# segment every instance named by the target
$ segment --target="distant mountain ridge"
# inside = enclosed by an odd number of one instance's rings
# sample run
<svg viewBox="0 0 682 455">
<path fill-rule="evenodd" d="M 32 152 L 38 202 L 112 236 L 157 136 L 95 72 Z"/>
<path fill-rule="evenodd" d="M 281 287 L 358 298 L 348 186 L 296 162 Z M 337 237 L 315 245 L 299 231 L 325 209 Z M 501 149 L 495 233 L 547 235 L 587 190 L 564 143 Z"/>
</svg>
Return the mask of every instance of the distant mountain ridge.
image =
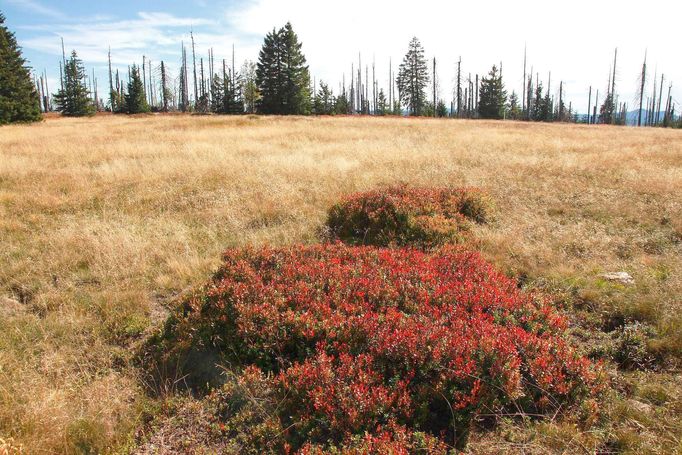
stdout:
<svg viewBox="0 0 682 455">
<path fill-rule="evenodd" d="M 639 111 L 638 109 L 636 110 L 628 111 L 626 115 L 626 121 L 627 125 L 638 125 Z M 652 112 L 651 114 L 653 117 L 654 121 L 658 120 L 659 122 L 663 121 L 665 115 L 665 111 L 661 111 L 657 112 Z M 645 124 L 649 119 L 649 111 L 643 108 L 642 113 L 642 124 Z"/>
</svg>

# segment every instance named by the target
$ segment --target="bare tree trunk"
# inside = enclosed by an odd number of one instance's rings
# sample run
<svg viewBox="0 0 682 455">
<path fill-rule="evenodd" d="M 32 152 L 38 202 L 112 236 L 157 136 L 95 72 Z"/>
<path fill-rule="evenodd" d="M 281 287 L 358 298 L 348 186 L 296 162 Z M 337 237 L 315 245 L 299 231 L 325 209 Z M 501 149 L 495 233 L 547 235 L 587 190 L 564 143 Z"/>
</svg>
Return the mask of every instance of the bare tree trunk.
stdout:
<svg viewBox="0 0 682 455">
<path fill-rule="evenodd" d="M 617 48 L 615 48 L 614 55 L 613 68 L 613 72 L 611 80 L 611 96 L 612 106 L 615 106 L 614 101 L 616 96 L 615 93 L 615 80 L 616 76 L 617 56 Z M 614 118 L 612 119 L 612 123 L 615 123 L 615 110 L 613 111 Z"/>
<path fill-rule="evenodd" d="M 671 94 L 672 84 L 669 85 L 668 95 L 666 99 L 666 104 L 664 118 L 664 124 L 667 126 L 669 122 L 669 115 L 671 100 Z"/>
<path fill-rule="evenodd" d="M 436 81 L 436 59 L 434 56 L 433 63 L 433 109 L 434 111 L 432 116 L 437 117 L 437 108 Z"/>
<path fill-rule="evenodd" d="M 638 126 L 642 127 L 641 126 L 642 120 L 642 115 L 643 101 L 645 85 L 646 75 L 646 52 L 644 62 L 642 67 L 641 80 L 641 84 L 639 92 L 639 99 L 640 97 L 639 105 Z"/>
<path fill-rule="evenodd" d="M 95 72 L 94 67 L 92 71 L 93 92 L 93 98 L 96 112 L 97 111 L 99 111 L 99 103 L 97 93 L 97 81 L 95 76 Z"/>
<path fill-rule="evenodd" d="M 479 95 L 479 76 L 480 75 L 476 74 L 475 79 L 475 85 L 476 83 L 475 90 L 475 96 L 474 113 L 474 117 L 478 119 L 478 115 Z"/>
<path fill-rule="evenodd" d="M 200 91 L 202 100 L 204 98 L 206 93 L 204 68 L 203 59 L 204 58 L 200 58 L 200 70 L 201 84 L 200 88 L 201 92 Z"/>
<path fill-rule="evenodd" d="M 654 112 L 656 109 L 656 87 L 658 76 L 658 68 L 654 72 L 654 87 L 651 93 L 651 104 L 649 107 L 649 117 L 648 115 L 649 122 L 649 126 L 654 126 Z"/>
<path fill-rule="evenodd" d="M 115 112 L 116 108 L 115 104 L 115 100 L 113 96 L 114 94 L 113 77 L 112 73 L 111 54 L 111 49 L 109 46 L 108 57 L 108 65 L 109 85 L 109 89 L 111 109 L 112 112 Z"/>
<path fill-rule="evenodd" d="M 388 101 L 390 108 L 389 110 L 392 111 L 393 109 L 393 93 L 392 72 L 392 60 L 393 59 L 389 58 L 389 74 L 388 97 Z"/>
<path fill-rule="evenodd" d="M 559 122 L 562 122 L 563 120 L 563 81 L 560 81 L 559 102 L 558 110 L 559 108 L 558 118 Z"/>
<path fill-rule="evenodd" d="M 195 42 L 193 36 L 193 32 L 191 32 L 192 51 L 193 61 L 193 75 L 194 83 L 195 107 L 199 97 L 198 92 L 198 87 L 196 61 L 195 46 Z"/>
<path fill-rule="evenodd" d="M 143 79 L 143 89 L 145 93 L 145 98 L 147 101 L 149 100 L 147 87 L 146 70 L 146 58 L 143 54 L 142 73 Z"/>
<path fill-rule="evenodd" d="M 164 112 L 168 112 L 167 86 L 167 78 L 166 74 L 165 65 L 163 61 L 161 61 L 161 68 L 160 66 L 161 74 L 161 89 L 162 93 L 161 94 L 162 108 Z"/>
<path fill-rule="evenodd" d="M 373 59 L 372 70 L 373 81 L 372 88 L 372 92 L 373 108 L 372 110 L 375 115 L 376 113 L 376 103 L 377 99 L 376 88 L 376 81 L 375 66 L 375 62 Z"/>
<path fill-rule="evenodd" d="M 526 93 L 527 97 L 526 108 L 526 120 L 531 120 L 532 115 L 533 103 L 532 99 L 533 77 L 533 67 L 528 76 L 528 80 Z M 592 106 L 588 106 L 588 112 L 591 107 Z"/>
<path fill-rule="evenodd" d="M 462 111 L 461 106 L 462 99 L 461 80 L 461 55 L 458 61 L 457 78 L 457 117 L 460 118 L 461 116 Z"/>
<path fill-rule="evenodd" d="M 658 125 L 660 121 L 661 100 L 662 98 L 664 79 L 664 74 L 662 74 L 661 79 L 660 86 L 660 90 L 659 94 L 658 103 L 656 110 L 656 125 Z"/>
<path fill-rule="evenodd" d="M 52 110 L 52 108 L 50 94 L 48 83 L 48 79 L 47 75 L 46 70 L 44 70 L 45 82 L 45 89 L 47 101 L 47 104 L 48 112 Z"/>
<path fill-rule="evenodd" d="M 527 58 L 527 48 L 525 44 L 524 45 L 524 50 L 523 73 L 523 77 L 522 100 L 522 112 L 525 116 L 526 112 L 526 80 Z"/>
<path fill-rule="evenodd" d="M 355 76 L 354 63 L 352 63 L 351 66 L 351 86 L 349 95 L 350 99 L 350 107 L 351 113 L 354 113 L 356 109 L 355 108 L 355 99 L 356 95 L 355 90 Z"/>
<path fill-rule="evenodd" d="M 587 124 L 591 124 L 590 117 L 591 117 L 590 113 L 591 109 L 592 87 L 590 85 L 589 90 L 588 100 L 587 119 Z"/>
</svg>

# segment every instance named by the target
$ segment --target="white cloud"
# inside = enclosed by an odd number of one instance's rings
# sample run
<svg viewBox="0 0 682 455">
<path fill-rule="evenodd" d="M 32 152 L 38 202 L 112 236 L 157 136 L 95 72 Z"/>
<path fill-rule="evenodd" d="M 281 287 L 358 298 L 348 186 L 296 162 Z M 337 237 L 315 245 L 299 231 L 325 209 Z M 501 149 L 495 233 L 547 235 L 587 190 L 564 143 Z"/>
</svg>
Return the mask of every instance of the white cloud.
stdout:
<svg viewBox="0 0 682 455">
<path fill-rule="evenodd" d="M 50 7 L 46 6 L 39 2 L 35 0 L 5 0 L 9 3 L 15 6 L 31 12 L 50 17 L 56 19 L 65 19 L 66 15 L 59 11 Z"/>
<path fill-rule="evenodd" d="M 610 0 L 601 1 L 575 0 L 569 3 L 537 0 L 516 1 L 496 0 L 481 2 L 422 0 L 418 2 L 398 0 L 346 0 L 342 2 L 321 2 L 314 0 L 257 0 L 242 10 L 228 12 L 228 18 L 247 34 L 262 34 L 290 20 L 301 39 L 313 73 L 336 86 L 343 73 L 349 78 L 351 63 L 358 61 L 358 52 L 362 52 L 364 65 L 375 57 L 381 85 L 387 85 L 389 57 L 393 58 L 394 68 L 402 57 L 412 36 L 419 36 L 429 58 L 437 57 L 442 94 L 449 100 L 457 59 L 461 55 L 464 72 L 484 74 L 495 63 L 503 62 L 505 79 L 509 90 L 521 91 L 523 75 L 523 48 L 527 43 L 529 63 L 545 82 L 552 70 L 552 88 L 558 90 L 558 80 L 563 80 L 569 97 L 580 110 L 586 107 L 588 86 L 605 90 L 614 48 L 619 47 L 617 82 L 622 98 L 632 104 L 645 47 L 649 47 L 649 60 L 664 68 L 668 78 L 682 82 L 682 62 L 678 59 L 676 19 L 682 11 L 678 2 L 651 0 L 646 5 Z"/>
<path fill-rule="evenodd" d="M 667 0 L 650 0 L 645 7 L 612 0 L 599 1 L 575 0 L 569 3 L 537 0 L 516 1 L 490 0 L 484 4 L 476 2 L 422 0 L 418 2 L 401 0 L 346 0 L 338 2 L 320 2 L 316 0 L 247 0 L 243 4 L 225 9 L 224 15 L 209 18 L 183 17 L 161 12 L 142 12 L 130 20 L 92 19 L 52 24 L 22 43 L 23 47 L 61 56 L 59 37 L 63 35 L 67 49 L 76 49 L 87 64 L 103 66 L 107 58 L 107 49 L 111 46 L 114 63 L 122 67 L 141 61 L 143 53 L 157 62 L 162 59 L 176 67 L 180 59 L 180 41 L 189 44 L 189 30 L 193 28 L 198 54 L 206 56 L 208 48 L 213 48 L 217 59 L 231 58 L 232 44 L 236 45 L 237 65 L 246 58 L 256 60 L 264 34 L 290 20 L 300 38 L 313 75 L 328 82 L 336 91 L 344 73 L 349 83 L 352 63 L 357 69 L 358 53 L 362 53 L 363 67 L 374 60 L 380 87 L 388 85 L 388 62 L 391 57 L 395 71 L 412 36 L 420 37 L 428 58 L 437 57 L 440 93 L 448 101 L 451 97 L 457 59 L 461 55 L 464 74 L 485 74 L 492 65 L 502 62 L 507 90 L 521 92 L 524 44 L 528 49 L 528 72 L 532 68 L 545 82 L 552 71 L 552 92 L 557 91 L 559 80 L 564 81 L 567 98 L 582 112 L 586 108 L 588 86 L 605 91 L 614 47 L 619 47 L 617 87 L 622 99 L 632 105 L 642 58 L 647 45 L 651 69 L 657 64 L 668 80 L 682 82 L 682 62 L 678 58 L 676 23 L 681 7 Z M 31 8 L 41 8 L 40 3 L 9 0 Z"/>
</svg>

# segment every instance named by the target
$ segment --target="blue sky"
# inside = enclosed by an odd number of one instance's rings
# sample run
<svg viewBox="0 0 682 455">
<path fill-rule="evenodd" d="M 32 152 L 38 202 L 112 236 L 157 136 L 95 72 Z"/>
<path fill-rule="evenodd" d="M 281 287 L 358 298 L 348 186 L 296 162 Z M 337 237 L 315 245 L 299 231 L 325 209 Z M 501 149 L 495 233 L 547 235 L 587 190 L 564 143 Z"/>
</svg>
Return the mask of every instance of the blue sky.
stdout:
<svg viewBox="0 0 682 455">
<path fill-rule="evenodd" d="M 682 8 L 677 0 L 649 0 L 646 4 L 609 0 L 575 0 L 568 2 L 541 0 L 489 0 L 484 3 L 458 0 L 422 0 L 418 2 L 399 0 L 183 0 L 113 0 L 109 1 L 61 0 L 0 0 L 0 10 L 7 16 L 7 25 L 16 33 L 25 56 L 37 71 L 47 70 L 52 88 L 56 87 L 62 36 L 68 51 L 75 48 L 91 72 L 93 68 L 101 85 L 105 83 L 107 50 L 111 47 L 114 66 L 123 69 L 133 63 L 141 63 L 143 54 L 156 65 L 162 58 L 172 70 L 179 66 L 181 41 L 188 42 L 190 30 L 194 30 L 198 53 L 205 56 L 211 47 L 216 57 L 231 59 L 233 43 L 238 67 L 245 59 L 256 60 L 264 33 L 290 20 L 301 37 L 313 77 L 327 81 L 336 92 L 343 75 L 349 80 L 352 62 L 357 66 L 358 54 L 362 52 L 363 66 L 374 61 L 380 86 L 387 87 L 390 59 L 395 70 L 412 36 L 420 37 L 429 58 L 438 57 L 438 91 L 443 98 L 450 100 L 457 61 L 461 55 L 464 74 L 485 73 L 493 63 L 503 63 L 505 82 L 509 91 L 521 92 L 523 48 L 527 45 L 529 66 L 546 81 L 552 71 L 552 92 L 558 91 L 558 80 L 564 80 L 567 97 L 579 111 L 585 112 L 589 85 L 605 93 L 614 47 L 620 48 L 616 84 L 622 100 L 634 107 L 637 79 L 644 53 L 648 52 L 650 70 L 665 73 L 666 85 L 672 80 L 674 100 L 682 102 L 682 61 L 679 57 L 679 33 Z"/>
</svg>

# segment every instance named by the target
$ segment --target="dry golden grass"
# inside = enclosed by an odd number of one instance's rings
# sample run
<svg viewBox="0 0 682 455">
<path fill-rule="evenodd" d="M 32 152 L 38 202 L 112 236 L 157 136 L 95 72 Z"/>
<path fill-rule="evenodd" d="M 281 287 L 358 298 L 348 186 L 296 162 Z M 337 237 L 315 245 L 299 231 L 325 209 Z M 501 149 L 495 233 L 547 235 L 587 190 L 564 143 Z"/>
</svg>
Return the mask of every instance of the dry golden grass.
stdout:
<svg viewBox="0 0 682 455">
<path fill-rule="evenodd" d="M 372 118 L 297 118 L 152 116 L 137 118 L 107 116 L 88 119 L 52 119 L 37 125 L 0 128 L 0 437 L 33 453 L 112 452 L 129 448 L 136 427 L 155 403 L 145 397 L 131 358 L 142 336 L 164 315 L 160 308 L 181 292 L 204 281 L 226 247 L 247 244 L 314 242 L 327 208 L 344 193 L 400 182 L 417 185 L 479 186 L 489 191 L 496 202 L 496 221 L 476 230 L 485 255 L 505 270 L 558 295 L 561 303 L 590 319 L 630 317 L 648 322 L 658 329 L 657 349 L 674 360 L 682 345 L 680 312 L 682 305 L 682 131 L 501 122 Z M 650 425 L 638 421 L 643 442 L 656 451 L 675 446 L 680 427 L 659 427 L 660 420 Z M 631 272 L 637 283 L 629 288 L 605 282 L 598 275 L 613 271 Z M 679 422 L 682 406 L 676 396 L 660 404 L 666 422 Z M 682 390 L 675 376 L 664 384 L 669 397 Z M 663 380 L 652 372 L 650 385 Z M 478 447 L 498 447 L 478 441 Z"/>
</svg>

